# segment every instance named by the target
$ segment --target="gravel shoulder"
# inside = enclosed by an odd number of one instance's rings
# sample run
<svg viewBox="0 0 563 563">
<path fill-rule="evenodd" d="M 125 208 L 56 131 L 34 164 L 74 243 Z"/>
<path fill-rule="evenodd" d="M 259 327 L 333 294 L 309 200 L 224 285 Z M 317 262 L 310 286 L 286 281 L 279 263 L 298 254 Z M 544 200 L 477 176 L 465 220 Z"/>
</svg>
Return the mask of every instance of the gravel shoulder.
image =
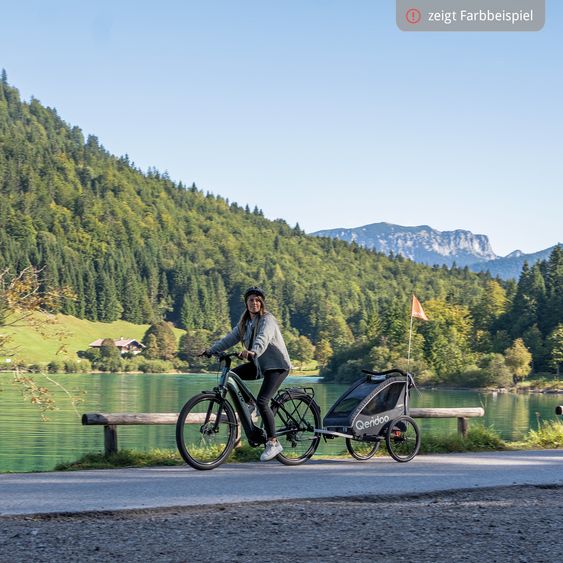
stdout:
<svg viewBox="0 0 563 563">
<path fill-rule="evenodd" d="M 346 560 L 428 562 L 432 561 L 549 562 L 563 559 L 563 487 L 558 485 L 520 486 L 403 496 L 367 497 L 231 504 L 214 506 L 94 513 L 0 517 L 0 562 L 143 561 L 186 562 L 226 561 L 249 562 L 308 561 L 321 562 Z"/>
</svg>

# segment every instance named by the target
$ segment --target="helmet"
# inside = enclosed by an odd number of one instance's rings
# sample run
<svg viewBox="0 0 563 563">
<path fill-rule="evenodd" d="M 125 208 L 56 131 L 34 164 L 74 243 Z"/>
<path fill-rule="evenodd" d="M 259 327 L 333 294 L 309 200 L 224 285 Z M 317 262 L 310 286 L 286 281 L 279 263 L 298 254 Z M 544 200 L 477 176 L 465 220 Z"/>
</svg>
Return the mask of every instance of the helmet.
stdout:
<svg viewBox="0 0 563 563">
<path fill-rule="evenodd" d="M 249 296 L 252 295 L 257 295 L 263 299 L 265 299 L 265 293 L 260 287 L 254 286 L 247 289 L 244 294 L 244 301 L 246 302 Z"/>
</svg>

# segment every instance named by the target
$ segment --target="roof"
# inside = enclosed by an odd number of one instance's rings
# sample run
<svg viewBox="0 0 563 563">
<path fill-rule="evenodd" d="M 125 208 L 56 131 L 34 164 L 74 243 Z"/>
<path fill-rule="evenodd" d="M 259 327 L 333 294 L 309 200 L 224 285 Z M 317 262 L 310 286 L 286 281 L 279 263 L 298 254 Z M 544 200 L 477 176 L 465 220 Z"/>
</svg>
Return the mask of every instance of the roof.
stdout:
<svg viewBox="0 0 563 563">
<path fill-rule="evenodd" d="M 139 347 L 144 348 L 146 347 L 142 343 L 135 339 L 125 339 L 122 337 L 119 339 L 115 339 L 113 340 L 116 347 L 126 347 L 134 344 Z M 91 347 L 100 347 L 105 339 L 98 339 L 88 345 Z"/>
</svg>

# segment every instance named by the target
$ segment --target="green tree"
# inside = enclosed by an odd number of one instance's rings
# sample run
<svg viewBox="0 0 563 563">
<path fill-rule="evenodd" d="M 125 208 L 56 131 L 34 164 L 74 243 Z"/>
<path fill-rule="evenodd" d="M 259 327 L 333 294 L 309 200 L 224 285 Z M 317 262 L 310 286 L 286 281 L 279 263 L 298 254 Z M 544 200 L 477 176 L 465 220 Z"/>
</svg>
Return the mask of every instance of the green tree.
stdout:
<svg viewBox="0 0 563 563">
<path fill-rule="evenodd" d="M 179 358 L 189 363 L 190 368 L 206 368 L 210 365 L 211 360 L 204 357 L 200 357 L 201 352 L 207 348 L 208 348 L 211 340 L 211 335 L 208 330 L 199 329 L 188 331 L 180 337 L 178 354 Z"/>
<path fill-rule="evenodd" d="M 151 348 L 150 356 L 146 356 L 154 359 L 171 360 L 175 356 L 177 348 L 175 336 L 169 323 L 162 321 L 160 322 L 151 324 L 145 333 L 143 339 L 143 343 L 147 348 Z M 156 348 L 155 346 L 151 336 L 154 336 L 156 343 Z"/>
<path fill-rule="evenodd" d="M 322 338 L 318 343 L 315 348 L 314 358 L 318 363 L 321 368 L 326 366 L 333 354 L 333 350 L 328 341 Z"/>
<path fill-rule="evenodd" d="M 100 346 L 100 356 L 103 362 L 106 359 L 120 359 L 120 354 L 119 350 L 116 346 L 114 340 L 110 338 L 104 338 Z"/>
<path fill-rule="evenodd" d="M 563 323 L 559 323 L 548 337 L 547 342 L 549 350 L 551 362 L 551 366 L 556 369 L 557 376 L 559 377 L 561 364 L 563 363 Z"/>
<path fill-rule="evenodd" d="M 514 341 L 512 346 L 505 351 L 504 355 L 506 364 L 516 378 L 525 378 L 530 372 L 530 366 L 532 359 L 532 355 L 526 347 L 522 339 L 520 337 Z"/>
<path fill-rule="evenodd" d="M 290 357 L 300 362 L 301 364 L 301 369 L 303 369 L 303 364 L 310 361 L 313 359 L 315 348 L 309 339 L 305 336 L 302 335 L 297 338 L 291 341 L 290 349 L 288 350 Z"/>
<path fill-rule="evenodd" d="M 145 348 L 142 355 L 148 359 L 158 359 L 160 356 L 160 351 L 157 340 L 156 335 L 151 333 L 147 335 L 143 342 L 145 344 Z"/>
</svg>

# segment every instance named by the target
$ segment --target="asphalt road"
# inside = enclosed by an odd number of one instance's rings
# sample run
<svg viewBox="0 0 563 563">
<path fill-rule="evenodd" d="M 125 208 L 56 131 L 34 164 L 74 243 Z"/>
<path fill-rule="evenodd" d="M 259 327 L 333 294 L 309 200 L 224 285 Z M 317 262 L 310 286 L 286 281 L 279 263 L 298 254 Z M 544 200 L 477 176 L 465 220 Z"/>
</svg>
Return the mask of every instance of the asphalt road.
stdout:
<svg viewBox="0 0 563 563">
<path fill-rule="evenodd" d="M 187 467 L 178 467 L 19 474 L 0 474 L 0 515 L 100 511 L 185 506 L 199 506 L 230 503 L 295 499 L 347 497 L 370 495 L 396 495 L 440 491 L 529 484 L 538 485 L 563 484 L 563 450 L 552 450 L 419 456 L 409 463 L 401 464 L 385 457 L 366 462 L 350 460 L 313 461 L 299 467 L 286 467 L 274 461 L 266 464 L 254 463 L 225 465 L 215 470 L 200 472 Z"/>
</svg>

